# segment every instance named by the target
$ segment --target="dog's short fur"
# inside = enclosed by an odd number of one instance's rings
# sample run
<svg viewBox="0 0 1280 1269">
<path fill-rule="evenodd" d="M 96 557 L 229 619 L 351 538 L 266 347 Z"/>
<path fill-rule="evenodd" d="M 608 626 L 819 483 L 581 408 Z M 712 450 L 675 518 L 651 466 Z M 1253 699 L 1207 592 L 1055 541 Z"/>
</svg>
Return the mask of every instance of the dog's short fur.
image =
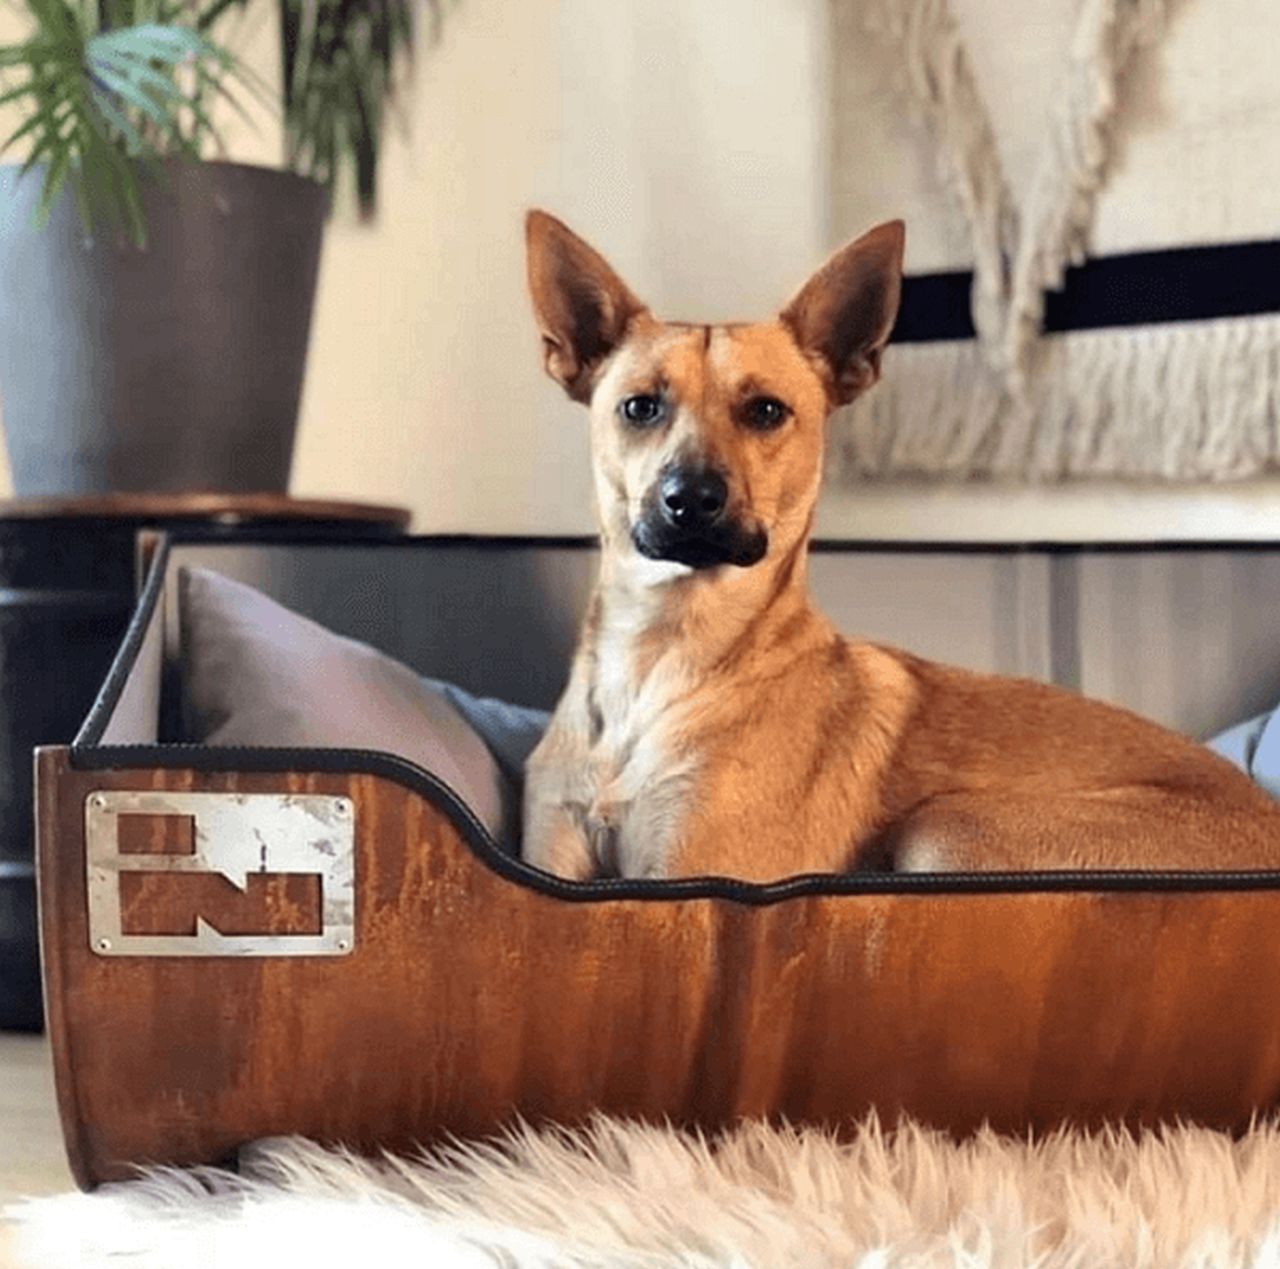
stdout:
<svg viewBox="0 0 1280 1269">
<path fill-rule="evenodd" d="M 589 408 L 602 567 L 568 687 L 528 769 L 523 855 L 535 865 L 566 877 L 727 875 L 754 880 L 849 869 L 1263 868 L 1280 866 L 1280 809 L 1235 768 L 1192 742 L 1126 712 L 1033 682 L 966 672 L 841 636 L 809 603 L 805 559 L 820 482 L 826 416 L 874 383 L 898 306 L 904 233 L 900 221 L 880 226 L 839 251 L 771 322 L 706 326 L 658 321 L 592 249 L 551 216 L 534 211 L 527 220 L 530 284 L 549 374 Z"/>
</svg>

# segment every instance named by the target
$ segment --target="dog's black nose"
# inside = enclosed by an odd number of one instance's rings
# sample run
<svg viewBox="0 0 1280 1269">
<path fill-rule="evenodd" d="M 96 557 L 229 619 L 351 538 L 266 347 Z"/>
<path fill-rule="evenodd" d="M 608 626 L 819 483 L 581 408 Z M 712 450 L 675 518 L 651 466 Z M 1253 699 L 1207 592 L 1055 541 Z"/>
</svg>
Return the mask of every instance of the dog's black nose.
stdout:
<svg viewBox="0 0 1280 1269">
<path fill-rule="evenodd" d="M 663 478 L 660 488 L 660 493 L 664 516 L 672 524 L 681 528 L 696 530 L 708 528 L 718 520 L 724 512 L 728 497 L 728 489 L 724 478 L 711 468 L 676 468 Z"/>
</svg>

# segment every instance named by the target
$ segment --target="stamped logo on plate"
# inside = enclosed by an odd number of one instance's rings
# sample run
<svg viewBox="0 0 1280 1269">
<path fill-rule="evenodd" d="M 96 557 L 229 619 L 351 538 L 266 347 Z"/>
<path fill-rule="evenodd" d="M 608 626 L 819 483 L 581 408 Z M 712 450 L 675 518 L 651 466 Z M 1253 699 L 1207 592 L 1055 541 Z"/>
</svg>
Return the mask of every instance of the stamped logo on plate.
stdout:
<svg viewBox="0 0 1280 1269">
<path fill-rule="evenodd" d="M 326 795 L 258 793 L 192 793 L 103 790 L 89 793 L 85 805 L 87 889 L 91 948 L 102 956 L 253 957 L 338 956 L 352 952 L 355 940 L 354 811 L 350 798 Z"/>
</svg>

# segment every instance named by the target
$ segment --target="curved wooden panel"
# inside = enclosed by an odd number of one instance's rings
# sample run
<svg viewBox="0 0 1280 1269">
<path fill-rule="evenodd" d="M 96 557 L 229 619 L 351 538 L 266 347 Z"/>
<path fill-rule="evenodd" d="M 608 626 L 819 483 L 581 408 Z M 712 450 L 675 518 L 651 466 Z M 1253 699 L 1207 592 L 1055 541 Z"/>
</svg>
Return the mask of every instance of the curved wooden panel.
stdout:
<svg viewBox="0 0 1280 1269">
<path fill-rule="evenodd" d="M 838 1126 L 874 1108 L 891 1118 L 902 1111 L 961 1133 L 988 1121 L 1001 1130 L 1043 1129 L 1065 1120 L 1149 1122 L 1174 1115 L 1224 1127 L 1241 1125 L 1280 1094 L 1280 892 L 806 895 L 755 908 L 720 899 L 564 901 L 501 878 L 474 855 L 442 812 L 418 793 L 382 776 L 71 770 L 64 750 L 40 757 L 40 873 L 49 1016 L 61 1109 L 74 1171 L 83 1185 L 127 1175 L 130 1162 L 192 1163 L 221 1160 L 249 1138 L 294 1132 L 367 1150 L 490 1132 L 517 1116 L 573 1123 L 597 1110 L 718 1128 L 742 1116 L 773 1116 Z M 89 791 L 109 788 L 330 793 L 354 800 L 356 834 L 356 950 L 343 958 L 253 959 L 100 958 L 88 948 L 82 806 Z"/>
</svg>

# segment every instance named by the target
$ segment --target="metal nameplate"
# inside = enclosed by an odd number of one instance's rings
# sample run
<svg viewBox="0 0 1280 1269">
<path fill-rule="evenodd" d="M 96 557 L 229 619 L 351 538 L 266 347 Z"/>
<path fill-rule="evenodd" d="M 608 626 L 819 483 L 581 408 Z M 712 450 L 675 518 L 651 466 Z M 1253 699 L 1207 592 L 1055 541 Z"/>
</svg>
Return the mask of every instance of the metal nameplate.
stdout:
<svg viewBox="0 0 1280 1269">
<path fill-rule="evenodd" d="M 354 850 L 354 810 L 350 799 L 328 795 L 148 792 L 105 790 L 89 793 L 85 802 L 86 858 L 90 946 L 102 956 L 243 957 L 341 956 L 353 951 L 355 939 Z M 122 927 L 120 877 L 124 873 L 218 874 L 243 893 L 251 874 L 302 874 L 320 877 L 321 924 L 319 934 L 223 934 L 198 914 L 192 935 L 125 933 Z M 180 817 L 192 824 L 192 850 L 176 854 L 121 853 L 120 825 L 121 816 Z"/>
</svg>

